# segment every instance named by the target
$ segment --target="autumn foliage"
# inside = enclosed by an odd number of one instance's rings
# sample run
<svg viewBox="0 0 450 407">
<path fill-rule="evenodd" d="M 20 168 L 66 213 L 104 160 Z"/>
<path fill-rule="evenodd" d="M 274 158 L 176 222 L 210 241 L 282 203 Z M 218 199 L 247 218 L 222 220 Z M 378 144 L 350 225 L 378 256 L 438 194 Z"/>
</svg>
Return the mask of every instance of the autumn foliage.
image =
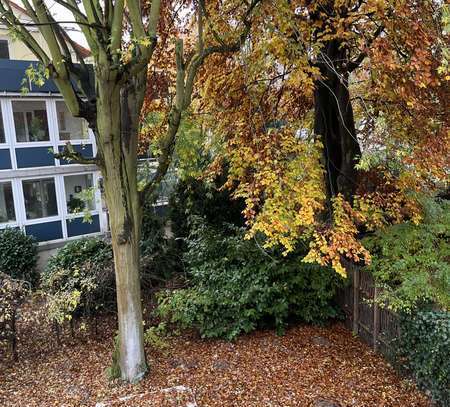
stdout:
<svg viewBox="0 0 450 407">
<path fill-rule="evenodd" d="M 342 255 L 354 261 L 370 262 L 370 255 L 358 238 L 360 233 L 405 220 L 421 221 L 421 209 L 418 197 L 421 193 L 432 194 L 444 186 L 449 174 L 448 84 L 449 80 L 448 56 L 449 10 L 442 2 L 325 0 L 315 1 L 264 1 L 253 20 L 250 37 L 239 54 L 214 56 L 206 62 L 199 81 L 202 97 L 195 107 L 207 121 L 207 126 L 216 142 L 223 146 L 210 168 L 211 173 L 220 170 L 222 162 L 229 162 L 228 186 L 239 182 L 234 196 L 244 198 L 249 237 L 261 232 L 266 234 L 266 247 L 281 245 L 288 254 L 301 240 L 311 247 L 304 261 L 332 265 L 339 274 L 346 274 L 340 263 Z M 227 17 L 217 11 L 220 2 L 208 2 L 208 34 L 217 36 Z M 328 106 L 322 104 L 327 97 Z"/>
</svg>

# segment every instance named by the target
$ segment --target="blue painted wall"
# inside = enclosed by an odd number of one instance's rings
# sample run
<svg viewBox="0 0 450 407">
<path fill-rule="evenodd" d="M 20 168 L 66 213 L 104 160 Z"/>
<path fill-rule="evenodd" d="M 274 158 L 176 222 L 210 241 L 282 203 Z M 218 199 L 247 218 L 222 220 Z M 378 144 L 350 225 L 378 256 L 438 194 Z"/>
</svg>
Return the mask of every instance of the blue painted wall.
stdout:
<svg viewBox="0 0 450 407">
<path fill-rule="evenodd" d="M 55 164 L 53 153 L 50 146 L 46 146 L 44 147 L 37 147 L 17 148 L 15 149 L 18 168 L 27 168 L 49 166 L 54 166 Z"/>
<path fill-rule="evenodd" d="M 83 157 L 88 158 L 92 158 L 93 156 L 93 149 L 92 144 L 86 144 L 82 145 L 72 145 L 73 149 L 77 152 L 81 154 L 82 154 Z M 75 162 L 71 161 L 70 162 L 64 159 L 60 159 L 60 163 L 61 165 L 65 165 L 76 164 Z M 64 146 L 59 146 L 59 152 L 63 152 Z"/>
<path fill-rule="evenodd" d="M 91 219 L 92 221 L 91 223 L 87 222 L 83 222 L 83 218 L 75 218 L 70 220 L 66 220 L 67 227 L 68 237 L 78 236 L 88 234 L 100 232 L 100 228 L 99 215 L 93 215 Z"/>
<path fill-rule="evenodd" d="M 48 241 L 52 240 L 61 239 L 63 238 L 62 227 L 61 221 L 53 221 L 51 222 L 47 222 L 25 226 L 25 230 L 27 235 L 31 235 L 35 237 L 38 242 Z"/>
<path fill-rule="evenodd" d="M 13 92 L 21 92 L 22 86 L 22 81 L 26 76 L 25 72 L 29 67 L 31 65 L 37 67 L 39 63 L 34 61 L 13 60 L 5 59 L 0 59 L 0 88 L 2 91 Z M 45 81 L 42 86 L 38 86 L 35 84 L 31 84 L 30 93 L 36 92 L 55 93 L 60 93 L 55 83 L 50 79 Z M 88 65 L 90 73 L 91 71 L 90 80 L 94 86 L 94 77 L 92 65 Z M 73 81 L 75 88 L 77 88 L 77 84 Z"/>
<path fill-rule="evenodd" d="M 0 149 L 0 170 L 10 169 L 12 168 L 11 163 L 10 153 L 9 149 Z"/>
<path fill-rule="evenodd" d="M 20 92 L 22 87 L 22 81 L 26 76 L 25 71 L 32 65 L 37 68 L 38 64 L 39 63 L 30 61 L 8 60 L 0 60 L 0 89 L 3 91 L 16 92 Z M 53 81 L 47 80 L 42 87 L 32 84 L 31 92 L 50 92 L 55 93 L 59 92 Z"/>
</svg>

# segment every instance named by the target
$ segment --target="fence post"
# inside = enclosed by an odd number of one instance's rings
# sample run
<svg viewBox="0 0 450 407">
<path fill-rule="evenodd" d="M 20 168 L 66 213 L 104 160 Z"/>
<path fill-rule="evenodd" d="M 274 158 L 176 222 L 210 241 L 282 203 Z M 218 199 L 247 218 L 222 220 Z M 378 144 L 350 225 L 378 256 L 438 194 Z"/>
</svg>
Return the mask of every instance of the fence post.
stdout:
<svg viewBox="0 0 450 407">
<path fill-rule="evenodd" d="M 373 309 L 373 347 L 374 351 L 377 351 L 378 343 L 378 336 L 380 324 L 380 311 L 377 302 L 378 288 L 377 290 L 376 284 L 374 288 Z"/>
<path fill-rule="evenodd" d="M 359 291 L 360 281 L 360 272 L 359 267 L 355 266 L 353 266 L 353 320 L 353 332 L 356 336 L 359 332 L 359 297 L 360 289 Z"/>
</svg>

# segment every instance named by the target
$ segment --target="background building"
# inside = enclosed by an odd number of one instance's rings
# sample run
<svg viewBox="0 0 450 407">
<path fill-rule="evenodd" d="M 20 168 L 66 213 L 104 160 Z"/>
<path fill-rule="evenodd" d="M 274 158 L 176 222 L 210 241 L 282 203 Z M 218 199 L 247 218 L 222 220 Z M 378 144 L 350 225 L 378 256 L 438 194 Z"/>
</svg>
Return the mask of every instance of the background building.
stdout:
<svg viewBox="0 0 450 407">
<path fill-rule="evenodd" d="M 84 120 L 72 116 L 53 82 L 47 81 L 41 87 L 31 83 L 26 79 L 25 70 L 33 63 L 33 55 L 21 42 L 10 37 L 5 27 L 0 28 L 0 228 L 19 227 L 29 235 L 33 235 L 43 248 L 50 248 L 59 245 L 66 240 L 85 235 L 104 233 L 107 229 L 107 215 L 102 203 L 99 187 L 101 180 L 100 174 L 96 166 L 76 164 L 54 158 L 53 153 L 61 150 L 68 141 L 87 158 L 96 154 L 95 138 Z M 27 19 L 26 11 L 13 3 L 10 3 L 22 21 Z M 88 55 L 89 51 L 80 46 L 76 45 L 83 55 Z M 39 40 L 41 34 L 36 30 L 32 33 Z M 22 90 L 24 83 L 28 90 L 25 95 Z M 83 221 L 88 212 L 89 222 Z"/>
</svg>

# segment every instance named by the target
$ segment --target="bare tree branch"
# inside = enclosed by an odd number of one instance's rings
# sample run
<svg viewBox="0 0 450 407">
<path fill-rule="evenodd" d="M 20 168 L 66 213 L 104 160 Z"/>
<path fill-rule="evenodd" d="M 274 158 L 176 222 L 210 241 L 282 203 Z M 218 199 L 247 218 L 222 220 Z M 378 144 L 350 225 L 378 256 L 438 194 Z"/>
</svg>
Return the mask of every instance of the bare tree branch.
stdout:
<svg viewBox="0 0 450 407">
<path fill-rule="evenodd" d="M 57 159 L 63 159 L 69 161 L 73 161 L 74 163 L 90 165 L 94 164 L 100 167 L 100 162 L 97 157 L 91 158 L 84 157 L 80 152 L 75 151 L 73 147 L 70 142 L 65 144 L 63 149 L 60 153 L 55 153 L 54 156 Z"/>
</svg>

